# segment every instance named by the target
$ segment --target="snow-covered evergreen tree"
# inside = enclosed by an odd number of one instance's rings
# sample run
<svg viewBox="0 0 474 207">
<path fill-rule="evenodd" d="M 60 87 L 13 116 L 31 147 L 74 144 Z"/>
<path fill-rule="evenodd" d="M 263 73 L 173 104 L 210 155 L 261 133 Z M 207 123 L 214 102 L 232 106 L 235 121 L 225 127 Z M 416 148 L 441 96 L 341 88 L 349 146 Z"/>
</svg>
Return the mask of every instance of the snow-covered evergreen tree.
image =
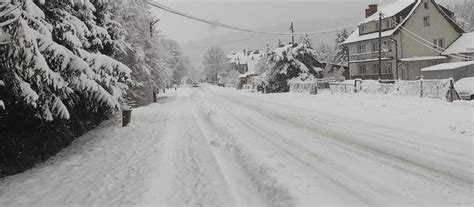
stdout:
<svg viewBox="0 0 474 207">
<path fill-rule="evenodd" d="M 462 3 L 459 3 L 455 5 L 453 11 L 454 11 L 456 20 L 459 25 L 466 31 L 470 32 L 474 32 L 474 1 L 472 0 L 466 0 Z"/>
<path fill-rule="evenodd" d="M 267 88 L 268 92 L 287 92 L 289 89 L 288 82 L 289 80 L 310 81 L 320 77 L 320 64 L 315 57 L 315 51 L 311 46 L 311 42 L 309 38 L 306 38 L 299 44 L 292 45 L 292 44 L 277 48 L 273 52 L 269 53 L 267 58 L 262 58 L 262 61 L 266 61 L 264 67 L 267 68 L 258 78 L 257 80 L 260 84 L 264 84 Z"/>
<path fill-rule="evenodd" d="M 150 35 L 150 23 L 157 19 L 149 11 L 149 6 L 145 0 L 136 0 L 132 1 L 122 0 L 118 0 L 111 3 L 110 19 L 119 23 L 125 31 L 125 42 L 129 44 L 125 45 L 126 54 L 120 54 L 116 55 L 117 59 L 124 63 L 132 69 L 132 78 L 134 81 L 127 95 L 127 98 L 139 104 L 149 103 L 152 99 L 152 94 L 154 89 L 163 89 L 170 85 L 174 78 L 178 79 L 183 77 L 183 72 L 185 74 L 188 63 L 183 55 L 180 47 L 177 42 L 163 37 L 157 31 L 153 31 L 153 36 Z"/>
<path fill-rule="evenodd" d="M 315 49 L 315 57 L 318 61 L 331 63 L 334 61 L 335 57 L 335 52 L 328 44 L 324 43 L 320 43 Z"/>
<path fill-rule="evenodd" d="M 4 43 L 0 47 L 0 59 L 3 69 L 0 73 L 3 81 L 11 96 L 5 105 L 16 104 L 19 100 L 35 111 L 37 117 L 44 120 L 65 119 L 70 119 L 70 109 L 80 102 L 85 101 L 90 101 L 92 106 L 105 106 L 109 108 L 118 108 L 118 102 L 127 89 L 131 70 L 121 63 L 99 52 L 103 47 L 103 43 L 111 40 L 107 30 L 96 24 L 93 14 L 95 7 L 89 0 L 61 1 L 35 1 L 31 0 L 19 1 L 1 1 L 0 6 L 0 24 Z"/>
<path fill-rule="evenodd" d="M 347 51 L 347 47 L 344 45 L 343 44 L 346 39 L 351 35 L 351 32 L 350 32 L 345 29 L 342 30 L 342 31 L 336 34 L 335 45 L 335 52 L 334 63 L 343 64 L 347 64 L 348 60 L 348 55 L 347 57 L 348 52 Z"/>
</svg>

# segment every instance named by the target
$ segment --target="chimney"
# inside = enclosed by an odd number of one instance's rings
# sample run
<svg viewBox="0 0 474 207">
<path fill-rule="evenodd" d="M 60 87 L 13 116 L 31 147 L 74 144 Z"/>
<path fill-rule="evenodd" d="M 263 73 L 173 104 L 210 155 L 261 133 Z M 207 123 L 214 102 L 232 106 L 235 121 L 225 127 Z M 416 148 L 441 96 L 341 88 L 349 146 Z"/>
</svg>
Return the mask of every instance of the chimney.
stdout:
<svg viewBox="0 0 474 207">
<path fill-rule="evenodd" d="M 377 13 L 378 9 L 378 5 L 376 4 L 373 4 L 369 5 L 369 8 L 365 10 L 365 12 L 366 18 L 371 16 L 376 13 Z"/>
</svg>

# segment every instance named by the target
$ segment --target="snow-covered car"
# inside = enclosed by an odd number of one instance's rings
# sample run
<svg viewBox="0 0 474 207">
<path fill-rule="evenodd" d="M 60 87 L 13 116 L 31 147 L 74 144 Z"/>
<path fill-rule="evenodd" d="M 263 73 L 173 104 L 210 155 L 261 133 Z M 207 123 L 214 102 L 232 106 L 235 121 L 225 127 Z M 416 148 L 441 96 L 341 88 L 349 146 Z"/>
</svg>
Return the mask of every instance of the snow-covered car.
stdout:
<svg viewBox="0 0 474 207">
<path fill-rule="evenodd" d="M 197 84 L 196 82 L 192 84 L 192 87 L 199 87 L 198 82 Z"/>
<path fill-rule="evenodd" d="M 457 91 L 463 100 L 474 100 L 474 77 L 469 77 L 467 78 L 463 78 L 457 81 L 455 84 L 456 91 Z"/>
</svg>

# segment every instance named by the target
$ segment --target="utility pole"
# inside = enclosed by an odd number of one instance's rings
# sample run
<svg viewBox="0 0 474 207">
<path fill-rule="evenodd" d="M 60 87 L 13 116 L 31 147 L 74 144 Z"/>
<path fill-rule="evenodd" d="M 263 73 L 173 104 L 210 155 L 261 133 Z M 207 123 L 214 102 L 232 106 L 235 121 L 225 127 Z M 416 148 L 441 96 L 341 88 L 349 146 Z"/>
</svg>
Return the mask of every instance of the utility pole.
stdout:
<svg viewBox="0 0 474 207">
<path fill-rule="evenodd" d="M 215 81 L 217 85 L 218 81 L 218 75 L 219 67 L 217 57 L 217 50 L 212 53 L 216 53 L 214 55 L 214 60 L 215 60 L 214 64 L 216 64 L 215 67 L 216 65 L 216 70 Z"/>
<path fill-rule="evenodd" d="M 289 29 L 291 30 L 292 34 L 292 44 L 294 45 L 295 44 L 294 37 L 294 25 L 292 21 L 291 24 L 291 25 Z"/>
<path fill-rule="evenodd" d="M 150 26 L 149 30 L 150 28 L 150 37 L 153 37 L 153 31 L 154 27 L 160 20 L 161 19 L 156 19 L 154 20 L 149 23 L 149 28 Z"/>
<path fill-rule="evenodd" d="M 391 41 L 395 43 L 395 63 L 396 77 L 397 81 L 399 78 L 398 59 L 398 41 L 392 38 Z"/>
<path fill-rule="evenodd" d="M 380 10 L 379 13 L 379 21 L 378 25 L 379 33 L 379 54 L 378 58 L 379 68 L 379 80 L 381 79 L 382 73 L 382 28 L 382 14 Z"/>
</svg>

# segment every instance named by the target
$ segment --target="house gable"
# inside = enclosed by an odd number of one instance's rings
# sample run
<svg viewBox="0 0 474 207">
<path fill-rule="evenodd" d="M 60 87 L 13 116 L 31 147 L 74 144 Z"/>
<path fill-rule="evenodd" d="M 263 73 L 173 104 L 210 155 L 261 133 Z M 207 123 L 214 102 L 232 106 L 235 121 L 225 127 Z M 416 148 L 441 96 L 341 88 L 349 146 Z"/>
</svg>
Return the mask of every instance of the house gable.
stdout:
<svg viewBox="0 0 474 207">
<path fill-rule="evenodd" d="M 422 2 L 417 6 L 412 14 L 406 22 L 394 33 L 394 37 L 399 42 L 401 51 L 401 57 L 403 58 L 427 56 L 437 56 L 442 53 L 435 50 L 441 50 L 441 48 L 436 48 L 431 44 L 439 44 L 442 48 L 446 48 L 450 45 L 461 35 L 461 31 L 459 30 L 459 26 L 453 26 L 452 22 L 447 17 L 447 15 L 437 3 L 433 0 L 421 0 Z M 428 4 L 426 9 L 424 3 Z M 425 42 L 424 40 L 428 41 L 430 42 Z"/>
</svg>

